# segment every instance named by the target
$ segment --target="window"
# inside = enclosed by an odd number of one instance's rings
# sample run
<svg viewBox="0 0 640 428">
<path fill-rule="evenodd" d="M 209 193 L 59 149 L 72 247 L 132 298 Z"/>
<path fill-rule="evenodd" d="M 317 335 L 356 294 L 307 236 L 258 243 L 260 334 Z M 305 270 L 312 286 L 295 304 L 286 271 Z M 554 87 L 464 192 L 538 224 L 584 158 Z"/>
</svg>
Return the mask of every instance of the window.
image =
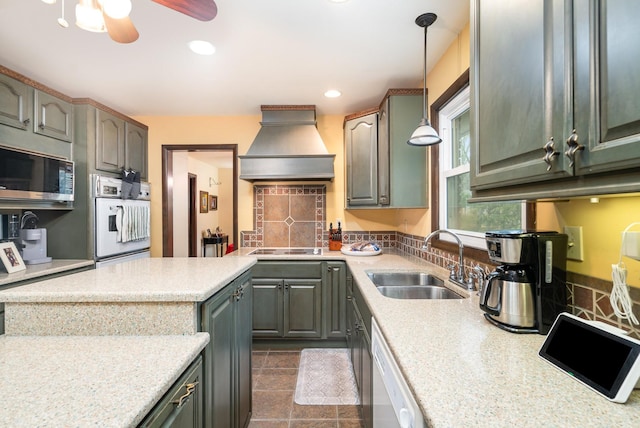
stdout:
<svg viewBox="0 0 640 428">
<path fill-rule="evenodd" d="M 467 199 L 471 198 L 470 181 L 470 93 L 468 85 L 439 110 L 438 117 L 439 133 L 442 139 L 439 150 L 440 173 L 438 194 L 439 202 L 439 228 L 445 228 L 453 231 L 460 235 L 465 245 L 480 248 L 485 248 L 484 232 L 490 230 L 513 229 L 524 229 L 526 225 L 525 203 L 520 201 L 512 202 L 469 203 Z M 449 240 L 445 234 L 440 239 Z"/>
</svg>

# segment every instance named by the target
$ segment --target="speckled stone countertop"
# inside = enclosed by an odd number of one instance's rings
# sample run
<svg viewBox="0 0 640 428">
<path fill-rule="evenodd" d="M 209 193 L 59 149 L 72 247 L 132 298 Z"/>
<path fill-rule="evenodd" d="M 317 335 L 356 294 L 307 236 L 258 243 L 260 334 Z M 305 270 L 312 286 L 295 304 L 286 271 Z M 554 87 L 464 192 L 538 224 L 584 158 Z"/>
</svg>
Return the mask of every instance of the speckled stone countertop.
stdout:
<svg viewBox="0 0 640 428">
<path fill-rule="evenodd" d="M 9 302 L 188 302 L 197 302 L 205 300 L 244 271 L 248 270 L 257 260 L 253 257 L 224 257 L 220 258 L 145 258 L 108 266 L 92 270 L 0 291 L 0 301 Z"/>
<path fill-rule="evenodd" d="M 473 292 L 468 298 L 456 300 L 403 300 L 384 297 L 377 290 L 366 274 L 370 270 L 422 270 L 446 278 L 449 272 L 415 258 L 389 254 L 372 257 L 345 257 L 355 283 L 360 289 L 383 333 L 426 419 L 429 427 L 640 427 L 640 390 L 634 391 L 626 404 L 611 403 L 546 363 L 537 354 L 546 336 L 535 334 L 515 334 L 501 330 L 485 320 L 478 305 L 478 298 Z M 449 287 L 461 294 L 469 294 L 458 286 L 447 281 Z"/>
<path fill-rule="evenodd" d="M 208 333 L 199 333 L 195 335 L 176 336 L 26 337 L 0 336 L 0 394 L 2 398 L 0 409 L 0 427 L 133 427 L 138 424 L 169 389 L 209 341 Z"/>
<path fill-rule="evenodd" d="M 49 275 L 57 274 L 76 269 L 92 267 L 94 264 L 93 260 L 60 259 L 56 259 L 46 263 L 31 265 L 27 265 L 25 270 L 11 273 L 0 272 L 0 287 L 34 279 Z"/>
</svg>

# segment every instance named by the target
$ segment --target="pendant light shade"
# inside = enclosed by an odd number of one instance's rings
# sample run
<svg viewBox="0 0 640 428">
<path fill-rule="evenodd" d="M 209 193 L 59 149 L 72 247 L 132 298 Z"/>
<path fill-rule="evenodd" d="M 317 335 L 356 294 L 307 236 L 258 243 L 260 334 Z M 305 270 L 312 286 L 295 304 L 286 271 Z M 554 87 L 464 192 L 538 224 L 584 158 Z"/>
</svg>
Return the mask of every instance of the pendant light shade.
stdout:
<svg viewBox="0 0 640 428">
<path fill-rule="evenodd" d="M 424 28 L 424 57 L 423 80 L 423 116 L 417 128 L 412 134 L 407 143 L 416 146 L 428 146 L 438 144 L 443 140 L 438 135 L 436 131 L 430 124 L 427 113 L 427 84 L 426 80 L 427 70 L 427 28 L 436 21 L 437 15 L 433 13 L 426 13 L 417 17 L 415 21 L 417 25 Z"/>
</svg>

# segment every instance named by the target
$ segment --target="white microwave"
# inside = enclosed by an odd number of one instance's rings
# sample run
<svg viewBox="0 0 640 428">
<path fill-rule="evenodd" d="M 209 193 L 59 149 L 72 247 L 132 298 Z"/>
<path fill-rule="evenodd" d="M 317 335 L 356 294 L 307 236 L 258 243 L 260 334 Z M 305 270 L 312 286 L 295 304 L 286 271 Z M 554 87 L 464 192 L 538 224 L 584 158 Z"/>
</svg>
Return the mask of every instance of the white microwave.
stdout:
<svg viewBox="0 0 640 428">
<path fill-rule="evenodd" d="M 0 200 L 28 200 L 70 202 L 74 200 L 74 163 L 67 159 L 0 146 Z"/>
</svg>

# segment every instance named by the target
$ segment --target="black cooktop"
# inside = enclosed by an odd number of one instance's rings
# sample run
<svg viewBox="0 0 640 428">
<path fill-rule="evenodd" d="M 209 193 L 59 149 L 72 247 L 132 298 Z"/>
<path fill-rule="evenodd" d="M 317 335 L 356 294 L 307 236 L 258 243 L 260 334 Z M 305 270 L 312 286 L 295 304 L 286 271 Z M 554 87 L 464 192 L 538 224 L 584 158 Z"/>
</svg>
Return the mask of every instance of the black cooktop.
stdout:
<svg viewBox="0 0 640 428">
<path fill-rule="evenodd" d="M 322 249 L 316 248 L 290 248 L 279 247 L 275 248 L 260 248 L 250 252 L 249 255 L 322 255 Z"/>
</svg>

